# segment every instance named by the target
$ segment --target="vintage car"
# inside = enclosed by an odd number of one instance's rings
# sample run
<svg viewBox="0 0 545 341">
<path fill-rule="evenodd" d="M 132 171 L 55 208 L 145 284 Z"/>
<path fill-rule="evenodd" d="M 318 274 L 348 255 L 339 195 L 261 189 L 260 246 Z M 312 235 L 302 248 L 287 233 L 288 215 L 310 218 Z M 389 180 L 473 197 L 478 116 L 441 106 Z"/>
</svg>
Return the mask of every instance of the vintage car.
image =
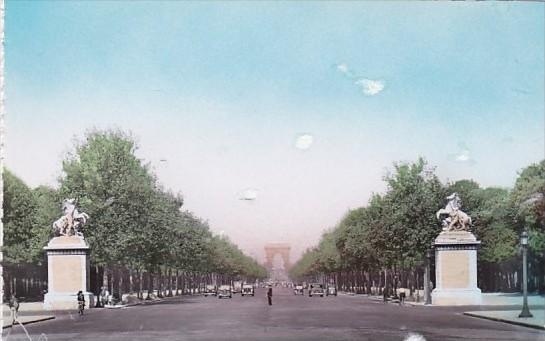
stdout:
<svg viewBox="0 0 545 341">
<path fill-rule="evenodd" d="M 314 295 L 322 297 L 324 296 L 324 288 L 323 284 L 319 283 L 313 283 L 309 285 L 309 297 L 311 297 Z"/>
<path fill-rule="evenodd" d="M 333 296 L 337 296 L 337 289 L 336 285 L 332 284 L 329 284 L 327 287 L 326 294 L 327 296 L 331 295 Z"/>
<path fill-rule="evenodd" d="M 217 296 L 218 292 L 217 291 L 217 287 L 213 285 L 206 285 L 205 289 L 203 293 L 203 296 L 207 297 L 208 296 Z"/>
<path fill-rule="evenodd" d="M 304 295 L 304 289 L 302 285 L 295 285 L 294 290 L 294 295 Z"/>
<path fill-rule="evenodd" d="M 232 298 L 232 290 L 230 285 L 221 285 L 219 288 L 217 295 L 217 297 L 221 299 L 222 297 Z"/>
<path fill-rule="evenodd" d="M 234 281 L 232 284 L 232 291 L 234 294 L 243 292 L 242 291 L 242 285 L 243 285 L 241 281 Z"/>
<path fill-rule="evenodd" d="M 254 286 L 245 284 L 245 285 L 242 286 L 241 296 L 243 296 L 247 295 L 254 296 L 255 294 Z"/>
</svg>

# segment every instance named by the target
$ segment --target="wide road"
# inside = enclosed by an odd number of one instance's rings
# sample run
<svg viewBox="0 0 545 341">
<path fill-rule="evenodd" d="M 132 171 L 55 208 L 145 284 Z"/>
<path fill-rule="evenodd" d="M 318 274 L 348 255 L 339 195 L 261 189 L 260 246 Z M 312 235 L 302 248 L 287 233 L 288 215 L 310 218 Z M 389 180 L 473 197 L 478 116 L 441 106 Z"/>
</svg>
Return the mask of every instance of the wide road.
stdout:
<svg viewBox="0 0 545 341">
<path fill-rule="evenodd" d="M 43 333 L 49 340 L 259 340 L 404 340 L 411 334 L 418 334 L 429 340 L 545 340 L 545 332 L 507 324 L 463 316 L 461 312 L 469 309 L 414 306 L 400 306 L 392 304 L 384 304 L 362 296 L 350 296 L 341 294 L 337 297 L 323 297 L 294 296 L 290 289 L 274 288 L 273 305 L 267 306 L 265 289 L 258 289 L 255 297 L 243 297 L 236 295 L 231 299 L 220 299 L 213 297 L 192 296 L 178 297 L 154 304 L 117 309 L 92 309 L 81 318 L 75 314 L 62 314 L 57 319 L 26 326 L 34 341 Z M 7 340 L 28 340 L 20 327 L 16 327 Z"/>
</svg>

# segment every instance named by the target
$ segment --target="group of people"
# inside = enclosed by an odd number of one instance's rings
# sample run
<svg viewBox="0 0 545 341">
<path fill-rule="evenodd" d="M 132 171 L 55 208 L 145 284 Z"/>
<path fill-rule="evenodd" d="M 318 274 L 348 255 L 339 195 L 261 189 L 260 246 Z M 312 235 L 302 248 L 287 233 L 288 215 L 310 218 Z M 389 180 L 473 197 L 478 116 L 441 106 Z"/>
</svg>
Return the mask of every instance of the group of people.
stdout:
<svg viewBox="0 0 545 341">
<path fill-rule="evenodd" d="M 103 286 L 99 295 L 96 307 L 103 307 L 107 304 L 112 304 L 112 296 L 110 295 L 108 290 Z M 78 311 L 79 315 L 83 315 L 83 313 L 85 305 L 85 298 L 83 292 L 81 290 L 77 293 Z"/>
</svg>

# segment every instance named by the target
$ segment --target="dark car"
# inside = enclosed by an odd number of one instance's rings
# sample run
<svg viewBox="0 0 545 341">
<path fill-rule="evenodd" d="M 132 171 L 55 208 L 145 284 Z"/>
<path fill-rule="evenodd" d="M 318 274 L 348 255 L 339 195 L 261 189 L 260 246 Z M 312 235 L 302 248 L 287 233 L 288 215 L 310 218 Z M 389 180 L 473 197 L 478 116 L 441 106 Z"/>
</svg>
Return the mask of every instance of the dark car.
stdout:
<svg viewBox="0 0 545 341">
<path fill-rule="evenodd" d="M 241 296 L 250 295 L 250 296 L 254 296 L 255 294 L 255 290 L 253 285 L 243 285 L 242 287 Z"/>
<path fill-rule="evenodd" d="M 337 296 L 337 287 L 333 284 L 331 284 L 327 286 L 326 294 L 327 296 L 331 295 L 333 296 Z"/>
<path fill-rule="evenodd" d="M 228 298 L 232 298 L 232 291 L 231 286 L 227 285 L 222 285 L 221 287 L 220 285 L 217 296 L 220 299 L 224 297 Z"/>
<path fill-rule="evenodd" d="M 304 289 L 302 285 L 296 285 L 294 288 L 294 295 L 304 295 Z"/>
<path fill-rule="evenodd" d="M 203 296 L 217 296 L 217 287 L 213 285 L 207 285 L 204 292 L 203 291 Z"/>
<path fill-rule="evenodd" d="M 314 295 L 322 297 L 324 296 L 324 288 L 323 284 L 319 283 L 313 283 L 309 285 L 309 297 L 311 297 Z"/>
</svg>

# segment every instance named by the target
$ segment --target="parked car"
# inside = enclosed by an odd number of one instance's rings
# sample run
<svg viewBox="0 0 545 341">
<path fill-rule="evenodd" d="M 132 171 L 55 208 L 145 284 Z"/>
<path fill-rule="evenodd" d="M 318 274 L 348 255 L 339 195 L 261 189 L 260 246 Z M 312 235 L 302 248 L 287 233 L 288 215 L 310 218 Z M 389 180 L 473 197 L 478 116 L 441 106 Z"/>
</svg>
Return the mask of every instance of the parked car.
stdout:
<svg viewBox="0 0 545 341">
<path fill-rule="evenodd" d="M 311 297 L 314 295 L 318 295 L 321 297 L 325 296 L 324 295 L 324 288 L 323 284 L 319 283 L 313 283 L 309 285 L 309 297 Z"/>
<path fill-rule="evenodd" d="M 296 285 L 294 288 L 294 295 L 304 295 L 304 289 L 302 285 Z"/>
<path fill-rule="evenodd" d="M 250 296 L 254 296 L 255 294 L 254 286 L 245 284 L 245 285 L 242 286 L 241 296 L 250 295 Z"/>
<path fill-rule="evenodd" d="M 218 293 L 217 288 L 216 286 L 212 285 L 206 285 L 205 291 L 203 292 L 203 296 L 207 297 L 208 296 L 217 296 Z"/>
<path fill-rule="evenodd" d="M 231 286 L 227 285 L 221 285 L 219 288 L 217 295 L 217 297 L 221 299 L 221 298 L 225 297 L 232 298 L 232 291 Z"/>
<path fill-rule="evenodd" d="M 327 286 L 326 295 L 328 296 L 330 295 L 337 296 L 337 289 L 336 285 L 332 284 L 330 284 Z"/>
</svg>

